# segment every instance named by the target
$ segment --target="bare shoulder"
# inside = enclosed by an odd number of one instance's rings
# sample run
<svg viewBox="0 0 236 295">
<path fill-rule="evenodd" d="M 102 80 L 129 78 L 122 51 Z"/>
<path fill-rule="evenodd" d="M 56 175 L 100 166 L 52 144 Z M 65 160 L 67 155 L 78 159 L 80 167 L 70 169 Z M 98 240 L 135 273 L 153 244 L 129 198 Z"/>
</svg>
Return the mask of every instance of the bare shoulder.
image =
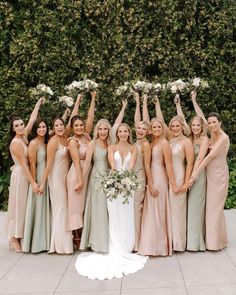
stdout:
<svg viewBox="0 0 236 295">
<path fill-rule="evenodd" d="M 146 148 L 150 148 L 151 145 L 150 144 L 148 141 L 149 140 L 147 140 L 143 142 L 143 147 Z"/>
</svg>

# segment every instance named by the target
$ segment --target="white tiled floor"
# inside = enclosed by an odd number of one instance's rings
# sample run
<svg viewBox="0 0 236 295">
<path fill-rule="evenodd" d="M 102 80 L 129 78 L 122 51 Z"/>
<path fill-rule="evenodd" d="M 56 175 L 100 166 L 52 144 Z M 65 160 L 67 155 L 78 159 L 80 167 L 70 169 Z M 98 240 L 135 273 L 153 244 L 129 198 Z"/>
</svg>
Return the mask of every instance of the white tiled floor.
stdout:
<svg viewBox="0 0 236 295">
<path fill-rule="evenodd" d="M 78 252 L 73 255 L 37 254 L 20 254 L 8 251 L 7 241 L 2 231 L 0 234 L 0 294 L 39 295 L 107 295 L 236 295 L 236 210 L 225 210 L 229 239 L 229 244 L 226 250 L 218 252 L 209 252 L 193 253 L 187 252 L 173 255 L 172 257 L 164 257 L 150 258 L 145 268 L 134 274 L 126 276 L 121 279 L 116 279 L 103 281 L 91 280 L 81 276 L 75 270 L 74 265 Z M 5 213 L 0 213 L 0 228 L 3 228 L 4 223 Z"/>
</svg>

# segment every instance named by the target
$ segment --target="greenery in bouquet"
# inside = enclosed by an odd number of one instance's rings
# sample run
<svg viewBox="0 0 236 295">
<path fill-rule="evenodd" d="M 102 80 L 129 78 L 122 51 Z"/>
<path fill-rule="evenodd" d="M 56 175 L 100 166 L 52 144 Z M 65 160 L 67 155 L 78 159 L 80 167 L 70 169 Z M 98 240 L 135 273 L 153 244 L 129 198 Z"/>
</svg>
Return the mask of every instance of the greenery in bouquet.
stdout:
<svg viewBox="0 0 236 295">
<path fill-rule="evenodd" d="M 38 99 L 40 97 L 42 97 L 49 98 L 49 97 L 54 95 L 54 94 L 50 87 L 45 85 L 46 84 L 39 84 L 35 87 L 33 87 L 29 89 L 30 95 Z"/>
<path fill-rule="evenodd" d="M 135 172 L 131 170 L 122 171 L 114 170 L 108 170 L 108 171 L 105 175 L 101 175 L 101 179 L 100 177 L 99 180 L 101 183 L 102 189 L 108 199 L 111 201 L 119 196 L 123 197 L 123 204 L 128 204 L 131 197 L 133 197 L 134 192 L 139 189 L 139 185 L 138 178 Z"/>
<path fill-rule="evenodd" d="M 116 92 L 116 96 L 120 97 L 122 99 L 126 99 L 130 98 L 133 94 L 132 88 L 130 83 L 129 82 L 125 82 L 125 83 L 117 88 Z"/>
<path fill-rule="evenodd" d="M 196 91 L 200 89 L 200 90 L 204 90 L 210 87 L 209 86 L 209 85 L 207 81 L 198 77 L 196 77 L 192 79 L 189 79 L 189 90 L 192 91 L 190 90 L 194 90 Z"/>
<path fill-rule="evenodd" d="M 62 96 L 60 97 L 59 98 L 59 102 L 63 102 L 66 106 L 70 108 L 71 107 L 73 106 L 74 102 L 73 98 L 69 96 Z"/>
<path fill-rule="evenodd" d="M 179 79 L 177 80 L 172 82 L 168 82 L 166 85 L 166 89 L 170 91 L 171 91 L 171 93 L 175 94 L 180 93 L 178 94 L 183 93 L 181 94 L 188 92 L 189 92 L 189 82 L 184 82 L 183 80 Z"/>
</svg>

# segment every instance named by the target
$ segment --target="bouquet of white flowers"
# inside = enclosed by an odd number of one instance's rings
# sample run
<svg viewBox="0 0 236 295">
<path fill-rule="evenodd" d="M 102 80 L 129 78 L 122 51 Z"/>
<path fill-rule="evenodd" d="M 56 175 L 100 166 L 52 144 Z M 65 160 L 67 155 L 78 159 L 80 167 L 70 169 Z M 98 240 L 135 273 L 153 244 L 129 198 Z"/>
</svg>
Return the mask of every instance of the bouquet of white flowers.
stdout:
<svg viewBox="0 0 236 295">
<path fill-rule="evenodd" d="M 190 80 L 191 87 L 192 85 L 194 90 L 199 89 L 199 88 L 205 90 L 203 89 L 209 88 L 209 85 L 207 81 L 198 77 L 193 78 L 195 79 Z"/>
<path fill-rule="evenodd" d="M 131 95 L 132 97 L 132 91 L 131 86 L 129 82 L 125 82 L 124 85 L 118 87 L 116 91 L 116 95 L 122 98 L 123 99 L 128 99 Z"/>
<path fill-rule="evenodd" d="M 153 85 L 152 83 L 143 81 L 138 81 L 134 83 L 132 83 L 133 90 L 138 93 L 144 94 L 148 94 L 152 91 Z"/>
<path fill-rule="evenodd" d="M 102 189 L 103 191 L 109 200 L 111 201 L 119 196 L 122 196 L 123 200 L 123 204 L 128 204 L 131 197 L 133 197 L 135 191 L 139 189 L 139 185 L 138 178 L 135 172 L 131 170 L 120 171 L 116 170 L 108 170 L 108 171 L 105 175 L 101 175 L 101 178 L 99 178 L 100 183 L 101 181 Z"/>
<path fill-rule="evenodd" d="M 96 90 L 98 88 L 98 84 L 95 82 L 91 80 L 87 79 L 79 81 L 74 81 L 69 85 L 65 86 L 65 89 L 67 93 L 70 97 L 76 98 L 78 95 L 79 94 L 88 92 Z"/>
<path fill-rule="evenodd" d="M 38 84 L 36 87 L 32 88 L 29 89 L 31 95 L 37 97 L 37 98 L 42 97 L 48 98 L 48 97 L 53 95 L 54 94 L 50 87 L 45 85 L 46 84 Z"/>
<path fill-rule="evenodd" d="M 168 82 L 167 85 L 167 89 L 168 89 L 174 94 L 179 93 L 183 93 L 184 91 L 188 91 L 189 83 L 187 82 L 185 82 L 180 79 L 177 80 L 173 82 Z"/>
<path fill-rule="evenodd" d="M 66 96 L 61 96 L 60 98 L 59 96 L 59 101 L 62 102 L 63 102 L 68 106 L 66 107 L 71 107 L 74 103 L 74 101 L 72 97 Z"/>
</svg>

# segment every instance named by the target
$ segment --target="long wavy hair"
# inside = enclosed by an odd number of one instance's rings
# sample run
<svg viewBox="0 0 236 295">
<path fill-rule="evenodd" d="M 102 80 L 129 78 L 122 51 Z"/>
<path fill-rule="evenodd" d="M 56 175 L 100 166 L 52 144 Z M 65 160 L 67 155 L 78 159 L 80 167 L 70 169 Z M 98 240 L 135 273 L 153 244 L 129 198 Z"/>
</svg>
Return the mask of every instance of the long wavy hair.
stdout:
<svg viewBox="0 0 236 295">
<path fill-rule="evenodd" d="M 133 144 L 132 139 L 132 132 L 128 124 L 126 123 L 120 123 L 118 126 L 116 133 L 116 143 L 117 143 L 119 142 L 118 133 L 119 128 L 123 126 L 127 128 L 129 132 L 129 136 L 127 140 L 127 141 L 129 144 Z"/>
<path fill-rule="evenodd" d="M 190 121 L 189 125 L 190 127 L 191 132 L 190 137 L 191 141 L 192 139 L 193 141 L 194 135 L 192 131 L 192 124 L 194 120 L 198 120 L 200 122 L 201 126 L 201 131 L 200 136 L 206 135 L 206 130 L 204 128 L 204 123 L 203 119 L 199 116 L 194 116 Z"/>
<path fill-rule="evenodd" d="M 108 130 L 108 135 L 106 140 L 108 145 L 109 144 L 111 143 L 111 126 L 108 120 L 106 119 L 100 119 L 96 124 L 94 130 L 94 138 L 95 140 L 99 138 L 99 136 L 98 132 L 101 124 L 105 124 L 107 126 Z"/>
<path fill-rule="evenodd" d="M 65 127 L 65 123 L 64 120 L 60 117 L 55 117 L 52 122 L 52 131 L 50 133 L 50 138 L 55 135 L 54 126 L 55 122 L 58 120 L 60 120 L 63 124 Z"/>
<path fill-rule="evenodd" d="M 49 139 L 49 131 L 48 126 L 46 122 L 46 121 L 41 118 L 37 118 L 33 125 L 33 126 L 28 138 L 29 138 L 29 142 L 30 141 L 37 137 L 37 129 L 38 129 L 41 122 L 45 123 L 47 131 L 46 132 L 44 139 L 44 143 L 47 144 Z"/>
<path fill-rule="evenodd" d="M 19 116 L 15 114 L 12 114 L 9 119 L 10 119 L 9 135 L 9 144 L 15 136 L 16 134 L 14 130 L 14 127 L 13 126 L 15 121 L 20 120 L 21 120 L 23 119 Z"/>
<path fill-rule="evenodd" d="M 151 125 L 150 123 L 151 128 L 151 132 L 152 132 L 152 127 L 154 123 L 155 122 L 159 122 L 161 124 L 163 132 L 161 136 L 164 137 L 165 137 L 165 131 L 164 122 L 160 119 L 156 117 L 155 117 L 151 119 Z M 152 133 L 151 134 L 152 140 L 153 142 L 154 137 Z"/>
</svg>

